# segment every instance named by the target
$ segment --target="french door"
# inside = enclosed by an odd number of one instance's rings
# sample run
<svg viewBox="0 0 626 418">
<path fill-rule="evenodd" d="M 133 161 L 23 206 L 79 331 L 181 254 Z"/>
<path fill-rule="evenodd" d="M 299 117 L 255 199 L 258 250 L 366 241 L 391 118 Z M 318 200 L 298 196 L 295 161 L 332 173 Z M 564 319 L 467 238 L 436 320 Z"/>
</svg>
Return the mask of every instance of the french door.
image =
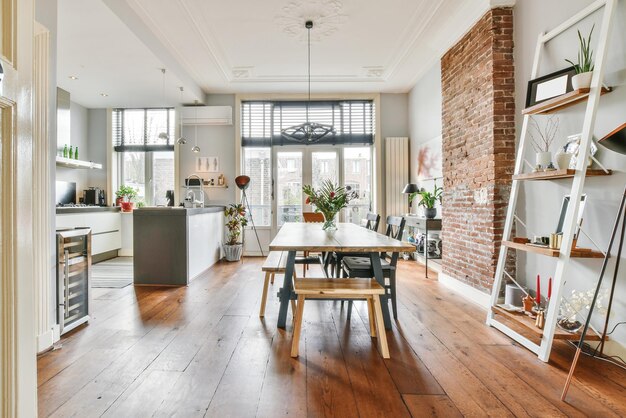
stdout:
<svg viewBox="0 0 626 418">
<path fill-rule="evenodd" d="M 306 204 L 306 196 L 302 191 L 302 186 L 309 184 L 316 188 L 320 186 L 324 180 L 330 180 L 337 184 L 348 186 L 359 195 L 353 203 L 340 214 L 340 221 L 359 223 L 371 206 L 371 147 L 332 147 L 320 146 L 290 147 L 274 147 L 272 156 L 273 166 L 273 192 L 272 211 L 273 215 L 272 226 L 272 238 L 285 222 L 302 222 L 302 212 L 314 211 L 314 207 Z"/>
</svg>

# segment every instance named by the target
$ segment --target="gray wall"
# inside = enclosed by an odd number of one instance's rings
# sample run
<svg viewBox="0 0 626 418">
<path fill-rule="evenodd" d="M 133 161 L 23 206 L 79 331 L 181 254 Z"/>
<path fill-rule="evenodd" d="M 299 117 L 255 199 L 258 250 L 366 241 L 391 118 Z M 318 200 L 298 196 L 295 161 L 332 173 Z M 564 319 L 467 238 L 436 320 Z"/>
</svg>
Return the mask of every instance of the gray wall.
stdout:
<svg viewBox="0 0 626 418">
<path fill-rule="evenodd" d="M 188 141 L 186 145 L 179 147 L 179 168 L 180 177 L 177 182 L 182 186 L 186 177 L 195 173 L 196 157 L 219 156 L 220 169 L 226 178 L 228 189 L 215 188 L 205 189 L 205 202 L 212 203 L 234 203 L 236 188 L 234 184 L 235 172 L 235 133 L 236 125 L 225 126 L 183 126 L 183 135 Z M 230 94 L 222 95 L 208 95 L 206 105 L 213 106 L 232 106 L 234 115 L 235 101 L 235 95 Z M 216 184 L 219 173 L 197 173 L 204 179 L 214 177 Z M 195 154 L 191 150 L 195 142 L 196 128 L 197 130 L 197 142 L 202 152 Z M 180 191 L 184 196 L 184 190 Z"/>
<path fill-rule="evenodd" d="M 519 137 L 522 122 L 521 111 L 524 107 L 526 88 L 530 76 L 537 35 L 541 32 L 550 30 L 592 2 L 592 0 L 564 0 L 547 2 L 540 0 L 526 0 L 517 2 L 514 13 L 516 84 L 517 132 Z M 600 149 L 597 156 L 607 167 L 617 171 L 612 177 L 587 178 L 585 190 L 588 199 L 584 217 L 584 230 L 606 251 L 613 220 L 616 215 L 620 197 L 626 183 L 626 157 L 612 152 Z M 600 138 L 625 121 L 626 91 L 626 34 L 623 24 L 626 20 L 626 3 L 618 2 L 608 54 L 605 83 L 616 88 L 611 94 L 602 97 L 595 127 L 595 135 Z M 518 212 L 533 232 L 544 235 L 555 229 L 562 196 L 568 193 L 571 186 L 571 181 L 524 183 Z M 596 21 L 595 35 L 599 34 L 601 14 L 597 13 L 550 43 L 540 74 L 545 74 L 566 67 L 565 58 L 575 58 L 577 46 L 576 29 L 580 28 L 582 33 L 587 33 Z M 573 290 L 586 290 L 594 287 L 601 264 L 599 260 L 591 261 L 574 260 L 569 270 L 564 295 L 569 296 Z M 519 276 L 528 278 L 530 285 L 532 278 L 539 274 L 546 279 L 554 273 L 555 261 L 547 258 L 520 254 L 518 261 Z M 585 107 L 581 103 L 559 114 L 560 127 L 553 153 L 564 143 L 566 137 L 581 130 Z M 626 270 L 622 269 L 618 282 L 611 325 L 626 318 Z M 620 326 L 612 338 L 626 346 L 626 326 Z M 581 237 L 579 247 L 594 247 L 588 239 Z M 535 161 L 532 150 L 526 156 L 529 161 Z M 596 35 L 592 41 L 595 46 L 598 39 Z M 626 265 L 626 260 L 621 260 L 622 266 Z M 537 119 L 539 123 L 546 120 L 542 118 Z"/>
<path fill-rule="evenodd" d="M 408 124 L 409 119 L 408 108 L 408 94 L 388 94 L 384 93 L 380 95 L 381 131 L 382 138 L 393 137 L 409 137 L 409 128 Z"/>
<path fill-rule="evenodd" d="M 107 144 L 107 109 L 88 109 L 88 127 L 87 132 L 88 136 L 87 147 L 88 154 L 86 154 L 89 160 L 102 164 L 102 170 L 90 170 L 89 173 L 90 186 L 106 189 L 107 183 L 107 166 L 106 162 Z M 111 205 L 114 201 L 108 198 L 108 204 Z"/>
</svg>

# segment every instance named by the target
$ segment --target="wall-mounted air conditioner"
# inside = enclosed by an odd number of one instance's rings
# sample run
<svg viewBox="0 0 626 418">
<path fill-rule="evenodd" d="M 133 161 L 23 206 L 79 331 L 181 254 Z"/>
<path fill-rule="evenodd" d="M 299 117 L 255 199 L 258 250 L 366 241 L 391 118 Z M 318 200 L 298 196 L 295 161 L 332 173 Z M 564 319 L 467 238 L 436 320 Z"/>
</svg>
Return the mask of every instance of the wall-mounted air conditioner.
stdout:
<svg viewBox="0 0 626 418">
<path fill-rule="evenodd" d="M 232 106 L 188 106 L 182 108 L 182 121 L 183 125 L 232 125 L 233 121 L 232 112 Z"/>
</svg>

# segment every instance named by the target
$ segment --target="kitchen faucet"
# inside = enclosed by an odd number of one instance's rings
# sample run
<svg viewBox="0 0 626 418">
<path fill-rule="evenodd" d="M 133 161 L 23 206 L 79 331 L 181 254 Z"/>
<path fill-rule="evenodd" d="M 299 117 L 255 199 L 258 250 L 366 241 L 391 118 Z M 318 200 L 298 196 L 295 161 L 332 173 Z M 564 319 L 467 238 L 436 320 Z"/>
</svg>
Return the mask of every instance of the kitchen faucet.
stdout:
<svg viewBox="0 0 626 418">
<path fill-rule="evenodd" d="M 193 208 L 197 206 L 195 205 L 199 205 L 199 207 L 205 207 L 205 199 L 203 187 L 203 182 L 201 178 L 196 174 L 191 174 L 193 175 L 188 176 L 185 181 L 187 190 L 185 201 L 190 201 Z M 193 178 L 197 178 L 200 186 L 191 186 L 189 180 Z M 196 191 L 199 191 L 200 195 L 200 199 L 197 198 Z"/>
</svg>

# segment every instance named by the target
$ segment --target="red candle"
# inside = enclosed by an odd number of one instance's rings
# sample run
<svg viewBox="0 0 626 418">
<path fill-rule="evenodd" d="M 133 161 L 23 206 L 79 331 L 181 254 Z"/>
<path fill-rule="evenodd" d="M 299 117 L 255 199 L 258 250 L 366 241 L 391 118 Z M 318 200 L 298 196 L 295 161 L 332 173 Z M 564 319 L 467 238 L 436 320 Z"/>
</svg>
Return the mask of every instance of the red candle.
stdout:
<svg viewBox="0 0 626 418">
<path fill-rule="evenodd" d="M 540 276 L 538 273 L 537 277 L 536 290 L 536 300 L 537 304 L 540 304 L 541 302 L 541 283 Z"/>
<path fill-rule="evenodd" d="M 552 298 L 551 297 L 552 289 L 552 277 L 549 278 L 548 287 L 548 299 Z"/>
</svg>

